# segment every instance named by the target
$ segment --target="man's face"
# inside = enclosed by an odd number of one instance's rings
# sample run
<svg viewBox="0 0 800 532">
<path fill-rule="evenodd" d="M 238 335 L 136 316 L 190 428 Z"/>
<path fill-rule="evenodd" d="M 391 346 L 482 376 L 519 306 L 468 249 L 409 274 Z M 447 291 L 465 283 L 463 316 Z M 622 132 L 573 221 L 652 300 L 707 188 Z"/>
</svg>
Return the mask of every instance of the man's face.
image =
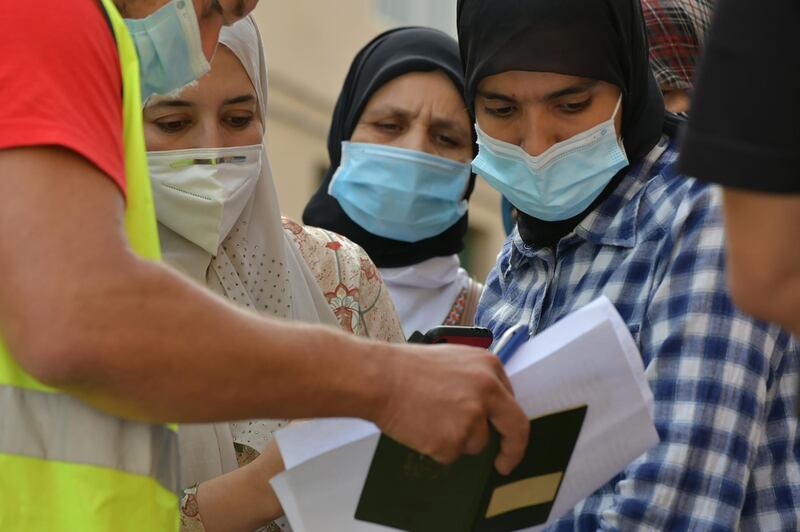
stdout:
<svg viewBox="0 0 800 532">
<path fill-rule="evenodd" d="M 259 0 L 183 0 L 193 2 L 196 11 L 204 52 L 209 62 L 213 56 L 217 44 L 220 31 L 223 25 L 229 25 L 243 18 L 253 10 L 257 4 Z M 124 18 L 139 19 L 147 17 L 168 3 L 173 0 L 114 0 Z"/>
</svg>

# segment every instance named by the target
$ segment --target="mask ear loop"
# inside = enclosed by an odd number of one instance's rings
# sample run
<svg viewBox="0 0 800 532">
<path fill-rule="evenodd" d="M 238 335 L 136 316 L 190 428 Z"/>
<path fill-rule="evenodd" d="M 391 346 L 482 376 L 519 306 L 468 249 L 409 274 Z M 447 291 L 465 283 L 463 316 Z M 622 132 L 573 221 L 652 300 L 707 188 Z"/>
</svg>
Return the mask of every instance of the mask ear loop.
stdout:
<svg viewBox="0 0 800 532">
<path fill-rule="evenodd" d="M 612 113 L 611 121 L 614 126 L 616 132 L 616 118 L 619 111 L 620 110 L 623 97 L 621 92 L 618 101 L 613 114 Z M 621 148 L 625 151 L 624 144 L 624 140 L 621 134 L 618 138 L 618 142 Z"/>
<path fill-rule="evenodd" d="M 614 111 L 612 115 L 611 119 L 613 122 L 616 118 L 619 111 L 621 107 L 622 99 L 622 95 L 621 93 L 619 97 Z"/>
<path fill-rule="evenodd" d="M 469 197 L 474 189 L 474 181 L 475 177 L 471 169 L 471 164 L 470 166 L 470 170 L 463 190 L 460 197 L 460 202 L 464 201 L 469 203 Z"/>
</svg>

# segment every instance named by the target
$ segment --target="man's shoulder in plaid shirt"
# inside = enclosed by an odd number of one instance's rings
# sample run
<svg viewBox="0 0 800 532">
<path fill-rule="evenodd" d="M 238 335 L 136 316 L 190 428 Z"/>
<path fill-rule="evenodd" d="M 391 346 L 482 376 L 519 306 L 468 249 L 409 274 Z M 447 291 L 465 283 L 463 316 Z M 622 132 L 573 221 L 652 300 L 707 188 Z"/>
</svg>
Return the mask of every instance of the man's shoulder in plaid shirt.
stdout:
<svg viewBox="0 0 800 532">
<path fill-rule="evenodd" d="M 677 150 L 665 138 L 645 161 L 631 168 L 617 190 L 552 249 L 526 246 L 516 230 L 506 243 L 490 276 L 478 313 L 478 325 L 489 327 L 496 337 L 523 320 L 536 333 L 603 294 L 611 298 L 639 344 L 655 399 L 655 422 L 662 442 L 630 465 L 613 480 L 584 501 L 552 528 L 556 530 L 800 530 L 800 451 L 793 405 L 800 353 L 798 341 L 778 326 L 762 323 L 738 311 L 731 301 L 726 283 L 721 194 L 716 187 L 676 174 Z"/>
</svg>

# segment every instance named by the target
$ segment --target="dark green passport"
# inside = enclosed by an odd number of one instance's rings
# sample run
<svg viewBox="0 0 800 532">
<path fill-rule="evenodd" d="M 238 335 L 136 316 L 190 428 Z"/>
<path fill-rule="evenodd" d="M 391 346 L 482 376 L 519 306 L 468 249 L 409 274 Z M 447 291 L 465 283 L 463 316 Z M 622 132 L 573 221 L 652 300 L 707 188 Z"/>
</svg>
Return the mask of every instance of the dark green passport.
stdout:
<svg viewBox="0 0 800 532">
<path fill-rule="evenodd" d="M 532 420 L 529 443 L 524 459 L 511 475 L 505 477 L 497 473 L 493 464 L 499 448 L 499 436 L 494 433 L 486 450 L 478 456 L 466 456 L 450 466 L 443 466 L 385 436 L 379 441 L 355 515 L 356 519 L 414 532 L 501 532 L 517 530 L 543 524 L 548 520 L 583 424 L 587 408 L 583 406 Z"/>
</svg>

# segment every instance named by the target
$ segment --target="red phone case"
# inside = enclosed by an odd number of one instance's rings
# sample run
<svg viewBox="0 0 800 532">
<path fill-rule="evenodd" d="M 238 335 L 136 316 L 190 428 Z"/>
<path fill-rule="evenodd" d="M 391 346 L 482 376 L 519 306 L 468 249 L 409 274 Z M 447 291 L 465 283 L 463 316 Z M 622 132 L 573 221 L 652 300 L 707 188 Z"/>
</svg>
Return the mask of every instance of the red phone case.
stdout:
<svg viewBox="0 0 800 532">
<path fill-rule="evenodd" d="M 442 326 L 429 330 L 424 336 L 427 342 L 431 344 L 450 343 L 454 344 L 467 345 L 480 348 L 488 349 L 493 342 L 493 335 L 488 329 L 477 327 L 468 327 Z"/>
</svg>

